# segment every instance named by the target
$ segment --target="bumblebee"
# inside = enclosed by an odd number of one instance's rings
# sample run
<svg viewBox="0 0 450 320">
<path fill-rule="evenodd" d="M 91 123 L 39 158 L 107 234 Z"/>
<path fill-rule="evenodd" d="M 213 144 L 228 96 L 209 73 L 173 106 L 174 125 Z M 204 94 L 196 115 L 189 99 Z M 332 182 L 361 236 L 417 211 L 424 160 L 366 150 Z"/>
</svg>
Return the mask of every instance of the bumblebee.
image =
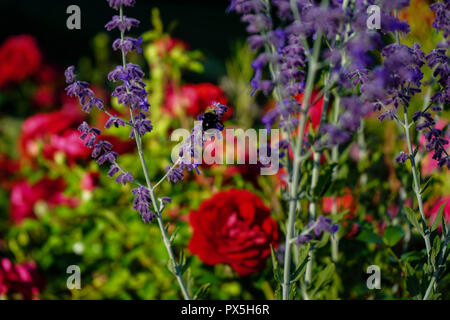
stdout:
<svg viewBox="0 0 450 320">
<path fill-rule="evenodd" d="M 224 127 L 223 123 L 220 121 L 219 116 L 213 111 L 212 111 L 204 113 L 201 118 L 203 131 L 206 131 L 210 129 L 215 129 L 222 130 Z"/>
</svg>

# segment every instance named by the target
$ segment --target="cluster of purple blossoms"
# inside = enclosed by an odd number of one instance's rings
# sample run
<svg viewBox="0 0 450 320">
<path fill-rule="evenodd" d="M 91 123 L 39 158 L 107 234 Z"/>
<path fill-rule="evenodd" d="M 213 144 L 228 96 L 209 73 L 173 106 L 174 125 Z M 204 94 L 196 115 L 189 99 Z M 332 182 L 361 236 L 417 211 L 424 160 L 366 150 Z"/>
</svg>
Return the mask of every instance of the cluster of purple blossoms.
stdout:
<svg viewBox="0 0 450 320">
<path fill-rule="evenodd" d="M 302 234 L 298 236 L 297 240 L 297 244 L 300 245 L 308 242 L 320 236 L 325 232 L 327 232 L 333 235 L 338 231 L 339 227 L 337 224 L 333 224 L 331 218 L 327 218 L 323 216 L 319 216 L 317 221 L 312 221 L 308 224 L 308 228 Z"/>
<path fill-rule="evenodd" d="M 382 111 L 378 117 L 380 121 L 387 119 L 392 120 L 397 119 L 398 107 L 408 108 L 412 97 L 421 91 L 422 83 L 424 75 L 422 69 L 425 64 L 432 70 L 433 81 L 439 86 L 438 91 L 430 98 L 431 102 L 424 110 L 416 111 L 411 120 L 416 123 L 416 131 L 424 131 L 424 136 L 427 140 L 426 149 L 433 152 L 433 157 L 441 167 L 446 166 L 450 168 L 450 159 L 445 148 L 448 142 L 443 131 L 434 127 L 436 122 L 431 112 L 439 113 L 443 110 L 443 106 L 448 105 L 450 100 L 449 79 L 449 59 L 446 53 L 447 41 L 442 48 L 433 49 L 427 56 L 421 49 L 419 44 L 415 43 L 411 47 L 395 43 L 384 47 L 381 53 L 384 59 L 382 65 L 370 73 L 366 70 L 352 76 L 354 81 L 361 83 L 360 89 L 365 101 L 371 102 L 375 110 Z M 449 16 L 448 1 L 447 5 L 437 2 L 431 6 L 436 13 L 436 19 L 434 25 L 438 31 L 443 31 L 443 36 L 448 37 L 448 17 L 446 22 L 444 16 Z M 411 156 L 402 151 L 395 159 L 398 163 L 403 163 Z"/>
<path fill-rule="evenodd" d="M 117 98 L 118 103 L 130 109 L 131 113 L 131 121 L 126 121 L 117 116 L 110 114 L 104 107 L 104 102 L 95 96 L 88 83 L 83 81 L 77 81 L 74 72 L 74 67 L 70 66 L 65 72 L 66 81 L 69 85 L 65 88 L 68 95 L 78 97 L 83 110 L 88 113 L 95 107 L 104 112 L 109 116 L 104 128 L 131 126 L 130 138 L 135 138 L 135 133 L 141 136 L 152 131 L 153 127 L 151 122 L 148 118 L 149 104 L 143 79 L 145 75 L 141 68 L 137 65 L 124 62 L 124 65 L 118 66 L 108 74 L 108 80 L 112 82 L 121 82 L 113 91 L 112 96 Z M 110 142 L 98 139 L 102 132 L 98 129 L 91 127 L 85 122 L 79 126 L 81 137 L 87 147 L 92 148 L 92 157 L 96 159 L 99 165 L 109 163 L 108 177 L 115 178 L 116 183 L 124 185 L 135 181 L 131 173 L 123 170 L 117 163 L 118 154 L 112 150 L 113 146 Z M 141 51 L 142 38 L 124 37 L 124 32 L 138 26 L 140 22 L 136 19 L 123 16 L 122 8 L 128 6 L 134 6 L 136 0 L 108 0 L 109 6 L 116 10 L 120 10 L 120 15 L 113 16 L 112 20 L 104 26 L 109 31 L 117 28 L 121 32 L 121 37 L 113 42 L 113 49 L 121 51 L 124 59 L 129 52 L 134 50 Z M 150 203 L 149 190 L 141 185 L 131 193 L 136 196 L 134 201 L 133 208 L 138 211 L 145 223 L 150 223 L 156 215 L 149 209 Z"/>
<path fill-rule="evenodd" d="M 450 34 L 450 14 L 449 16 L 450 8 L 450 1 L 446 0 L 443 1 L 445 2 L 436 2 L 431 5 L 430 4 L 430 9 L 434 11 L 435 15 L 435 19 L 433 23 L 433 26 L 438 32 L 442 30 L 444 38 L 448 38 Z"/>
<path fill-rule="evenodd" d="M 216 131 L 221 131 L 225 128 L 220 119 L 224 116 L 228 109 L 228 107 L 218 102 L 212 102 L 212 109 L 198 116 L 198 120 L 191 131 L 189 137 L 184 144 L 180 146 L 179 157 L 180 157 L 176 164 L 166 167 L 167 177 L 172 183 L 176 183 L 184 179 L 184 170 L 192 171 L 195 170 L 199 174 L 200 172 L 198 168 L 201 162 L 197 160 L 201 159 L 203 147 L 208 138 L 208 134 L 211 133 L 215 136 Z"/>
<path fill-rule="evenodd" d="M 113 145 L 109 142 L 105 140 L 100 140 L 99 137 L 101 135 L 101 131 L 94 127 L 90 127 L 85 121 L 79 126 L 78 131 L 81 133 L 80 138 L 84 141 L 86 146 L 92 149 L 91 156 L 96 160 L 99 165 L 102 165 L 106 163 L 110 163 L 110 169 L 107 175 L 113 178 L 120 170 L 120 173 L 117 177 L 115 181 L 120 184 L 126 185 L 127 182 L 131 183 L 134 182 L 133 176 L 128 172 L 123 171 L 118 165 L 116 161 L 119 155 L 116 152 L 112 151 Z"/>
<path fill-rule="evenodd" d="M 93 91 L 89 87 L 89 83 L 82 81 L 77 81 L 74 72 L 74 66 L 71 66 L 66 69 L 65 74 L 66 82 L 68 85 L 65 90 L 68 96 L 73 97 L 77 97 L 81 106 L 84 112 L 89 113 L 95 105 L 99 110 L 104 110 L 104 105 L 102 100 L 96 97 Z"/>
<path fill-rule="evenodd" d="M 317 65 L 309 66 L 313 53 L 310 43 L 319 37 L 324 38 L 328 48 L 319 53 L 329 64 L 329 68 L 324 70 L 331 82 L 335 82 L 342 88 L 353 89 L 355 85 L 351 83 L 361 81 L 356 75 L 367 74 L 366 70 L 374 65 L 373 51 L 382 47 L 382 38 L 377 31 L 368 30 L 366 23 L 368 18 L 367 7 L 373 4 L 381 4 L 374 1 L 358 1 L 353 5 L 344 6 L 342 1 L 329 1 L 326 6 L 310 0 L 275 0 L 271 1 L 257 0 L 231 0 L 228 10 L 240 14 L 243 22 L 247 23 L 247 30 L 250 35 L 248 41 L 250 48 L 261 51 L 252 64 L 255 74 L 251 82 L 253 93 L 259 90 L 268 95 L 273 92 L 277 98 L 277 105 L 261 119 L 268 129 L 278 122 L 280 127 L 291 133 L 299 123 L 300 104 L 293 98 L 304 91 L 307 72 L 310 67 L 317 69 Z M 350 100 L 355 102 L 342 104 L 344 112 L 337 123 L 325 123 L 320 126 L 322 137 L 328 137 L 321 145 L 345 144 L 359 126 L 361 118 L 367 115 L 369 111 L 365 102 L 354 93 Z M 397 31 L 406 33 L 410 30 L 408 24 L 397 19 L 391 12 L 405 7 L 409 4 L 409 0 L 398 0 L 394 1 L 381 1 L 382 15 L 381 33 Z M 269 79 L 263 78 L 266 70 L 270 71 Z M 370 90 L 367 79 L 365 87 L 367 92 Z M 381 81 L 377 77 L 372 83 Z M 274 11 L 278 17 L 271 17 Z M 340 92 L 344 96 L 349 94 Z"/>
<path fill-rule="evenodd" d="M 107 0 L 109 4 L 110 7 L 116 10 L 118 10 L 122 7 L 124 6 L 133 7 L 135 4 L 135 0 Z"/>
<path fill-rule="evenodd" d="M 144 223 L 151 223 L 155 217 L 155 214 L 150 209 L 151 200 L 149 190 L 146 188 L 141 186 L 132 190 L 132 194 L 136 196 L 133 202 L 133 209 L 139 212 L 141 216 Z"/>
<path fill-rule="evenodd" d="M 130 31 L 132 27 L 137 27 L 140 23 L 137 19 L 131 18 L 124 16 L 122 18 L 118 15 L 114 15 L 116 16 L 113 16 L 112 20 L 105 25 L 105 28 L 109 31 L 114 30 L 112 29 L 118 28 L 121 32 Z"/>
<path fill-rule="evenodd" d="M 78 128 L 81 134 L 80 139 L 84 141 L 86 146 L 92 149 L 91 156 L 101 165 L 106 162 L 115 163 L 118 154 L 112 151 L 113 145 L 109 142 L 98 139 L 102 132 L 98 128 L 92 127 L 92 128 L 84 121 Z M 66 91 L 69 96 L 75 96 L 79 98 L 80 103 L 86 112 L 86 107 L 90 101 L 102 101 L 94 96 L 93 90 L 89 89 L 89 84 L 86 82 L 76 81 L 76 77 L 74 74 L 74 67 L 70 66 L 65 72 L 66 81 L 69 85 L 66 87 Z M 103 109 L 103 103 L 101 103 L 101 109 Z"/>
</svg>

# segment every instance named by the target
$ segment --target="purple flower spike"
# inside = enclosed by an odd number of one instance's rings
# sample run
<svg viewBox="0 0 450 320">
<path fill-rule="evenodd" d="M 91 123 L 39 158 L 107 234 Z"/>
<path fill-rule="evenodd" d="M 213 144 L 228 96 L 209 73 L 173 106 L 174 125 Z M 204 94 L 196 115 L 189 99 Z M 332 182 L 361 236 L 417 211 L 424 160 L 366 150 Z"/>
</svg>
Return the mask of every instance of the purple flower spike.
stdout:
<svg viewBox="0 0 450 320">
<path fill-rule="evenodd" d="M 314 227 L 314 232 L 317 236 L 324 232 L 328 232 L 332 234 L 333 234 L 338 230 L 338 226 L 336 224 L 332 224 L 332 220 L 331 218 L 327 218 L 323 216 L 319 216 L 319 218 L 317 222 L 315 229 Z"/>
<path fill-rule="evenodd" d="M 179 182 L 179 181 L 183 180 L 184 175 L 182 170 L 179 168 L 174 168 L 168 173 L 168 177 L 167 178 L 170 182 L 175 183 Z M 166 167 L 166 169 L 167 173 L 170 170 L 171 166 Z"/>
<path fill-rule="evenodd" d="M 119 168 L 117 165 L 114 164 L 110 166 L 110 170 L 108 172 L 108 176 L 112 178 L 114 175 L 118 173 L 120 169 Z"/>
<path fill-rule="evenodd" d="M 132 7 L 135 5 L 135 0 L 107 0 L 109 4 L 110 7 L 116 10 L 119 10 L 121 6 L 125 6 Z"/>
<path fill-rule="evenodd" d="M 65 74 L 66 83 L 70 84 L 74 82 L 76 78 L 74 72 L 75 67 L 73 66 L 71 66 L 66 69 L 64 74 Z"/>
<path fill-rule="evenodd" d="M 131 183 L 131 182 L 135 181 L 134 180 L 131 174 L 127 172 L 128 173 L 123 173 L 118 176 L 115 181 L 119 184 L 126 185 L 127 182 Z"/>
<path fill-rule="evenodd" d="M 402 151 L 401 151 L 399 155 L 395 158 L 395 162 L 400 163 L 404 163 L 409 159 L 409 155 L 406 153 Z"/>
<path fill-rule="evenodd" d="M 314 238 L 311 234 L 307 234 L 305 235 L 301 235 L 298 237 L 297 244 L 300 245 L 306 243 L 310 241 Z"/>
<path fill-rule="evenodd" d="M 113 125 L 117 128 L 125 126 L 126 122 L 123 120 L 117 117 L 110 117 L 107 121 L 105 125 L 105 126 L 106 129 L 110 129 Z"/>
<path fill-rule="evenodd" d="M 114 16 L 113 16 L 112 20 L 105 25 L 105 29 L 106 28 L 108 32 L 116 28 L 117 28 L 122 32 L 129 31 L 132 27 L 136 27 L 138 26 L 140 22 L 136 19 L 123 16 L 123 21 L 120 20 L 120 16 L 116 15 Z"/>
<path fill-rule="evenodd" d="M 132 190 L 132 194 L 136 196 L 133 203 L 133 209 L 139 212 L 141 216 L 144 223 L 151 223 L 154 218 L 155 218 L 155 214 L 149 209 L 151 201 L 149 190 L 146 188 L 142 186 Z"/>
</svg>

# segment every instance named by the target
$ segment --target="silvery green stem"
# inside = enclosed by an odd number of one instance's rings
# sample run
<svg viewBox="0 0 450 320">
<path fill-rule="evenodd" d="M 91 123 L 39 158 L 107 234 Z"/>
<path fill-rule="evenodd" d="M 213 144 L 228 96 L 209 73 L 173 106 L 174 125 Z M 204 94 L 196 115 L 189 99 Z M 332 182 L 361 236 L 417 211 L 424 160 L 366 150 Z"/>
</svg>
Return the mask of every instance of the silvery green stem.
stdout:
<svg viewBox="0 0 450 320">
<path fill-rule="evenodd" d="M 147 187 L 149 191 L 151 200 L 156 214 L 156 216 L 164 244 L 168 253 L 170 261 L 173 265 L 175 272 L 176 277 L 185 300 L 191 300 L 189 293 L 182 277 L 180 265 L 176 261 L 172 246 L 170 241 L 162 219 L 161 211 L 156 199 L 151 182 L 148 172 L 142 148 L 142 143 L 141 138 L 139 134 L 135 128 L 134 130 L 135 138 L 142 169 L 144 173 L 145 179 L 147 183 Z M 133 112 L 130 107 L 131 118 L 133 125 L 135 122 L 135 117 Z"/>
<path fill-rule="evenodd" d="M 357 142 L 360 153 L 359 156 L 360 159 L 365 159 L 367 156 L 367 146 L 364 133 L 364 119 L 361 119 L 361 125 L 357 133 Z M 369 178 L 367 177 L 367 173 L 364 169 L 360 177 L 360 184 L 363 189 L 367 184 L 367 180 Z"/>
<path fill-rule="evenodd" d="M 313 148 L 313 165 L 311 181 L 311 186 L 310 190 L 311 194 L 311 197 L 309 205 L 309 212 L 308 214 L 309 222 L 313 222 L 316 220 L 317 204 L 317 200 L 314 194 L 318 183 L 319 176 L 320 160 L 322 155 L 322 151 L 318 151 Z M 330 96 L 329 90 L 324 92 L 323 101 L 323 107 L 319 125 L 318 128 L 318 133 L 319 137 L 318 140 L 320 140 L 321 128 L 324 123 L 325 123 L 328 112 Z M 307 289 L 311 281 L 312 277 L 312 272 L 314 257 L 314 249 L 311 245 L 308 255 L 308 262 L 306 266 L 305 279 L 305 283 Z M 325 76 L 324 87 L 327 88 L 330 80 L 330 75 Z"/>
<path fill-rule="evenodd" d="M 142 144 L 142 140 L 140 135 L 135 125 L 135 116 L 133 111 L 130 106 L 130 115 L 133 127 L 135 139 L 141 164 L 142 169 L 144 174 L 150 196 L 163 240 L 164 243 L 169 256 L 170 261 L 173 265 L 175 271 L 175 275 L 185 300 L 192 300 L 182 277 L 180 265 L 176 261 L 172 246 L 170 241 L 162 219 L 161 211 L 156 199 L 147 167 L 143 152 Z M 122 50 L 122 59 L 123 67 L 126 68 L 126 57 L 124 52 Z M 120 20 L 123 21 L 123 9 L 121 5 L 120 10 Z M 121 39 L 123 42 L 124 36 L 124 32 L 121 32 Z"/>
<path fill-rule="evenodd" d="M 334 182 L 337 178 L 338 168 L 337 166 L 339 154 L 339 148 L 337 145 L 332 147 L 331 156 L 332 163 L 336 165 L 333 169 L 332 175 L 332 179 Z M 339 250 L 339 240 L 337 232 L 331 239 L 331 255 L 334 262 L 338 262 Z M 340 111 L 340 96 L 336 94 L 335 97 L 334 109 L 333 118 L 333 123 L 337 125 Z M 333 195 L 332 210 L 332 215 L 334 216 L 338 214 L 338 206 L 337 199 L 336 195 Z"/>
<path fill-rule="evenodd" d="M 317 206 L 315 196 L 314 198 L 314 193 L 317 186 L 319 175 L 319 168 L 320 164 L 321 152 L 313 151 L 313 164 L 311 184 L 311 190 L 312 198 L 309 204 L 309 221 L 315 221 L 316 217 L 316 210 Z M 310 285 L 312 278 L 312 273 L 314 254 L 314 248 L 311 247 L 308 254 L 308 262 L 306 266 L 305 277 L 305 283 L 306 289 Z"/>
<path fill-rule="evenodd" d="M 294 153 L 293 168 L 293 176 L 289 192 L 289 209 L 288 220 L 286 226 L 286 235 L 284 261 L 284 266 L 283 283 L 282 287 L 283 291 L 282 296 L 284 300 L 289 300 L 289 296 L 291 281 L 290 277 L 291 269 L 291 244 L 290 240 L 293 235 L 296 215 L 301 167 L 301 152 L 303 148 L 304 139 L 303 139 L 306 123 L 307 112 L 314 85 L 314 80 L 318 66 L 318 58 L 320 51 L 322 37 L 322 33 L 319 31 L 315 40 L 312 59 L 309 61 L 309 65 L 306 86 L 301 109 L 302 116 L 301 114 L 300 120 Z"/>
<path fill-rule="evenodd" d="M 407 107 L 405 105 L 403 109 L 404 113 L 404 128 L 406 137 L 406 141 L 408 146 L 409 157 L 411 164 L 411 169 L 413 177 L 414 183 L 413 190 L 417 199 L 423 228 L 423 232 L 420 232 L 424 238 L 428 260 L 428 264 L 432 264 L 433 271 L 435 271 L 434 263 L 432 263 L 431 255 L 430 232 L 427 223 L 426 219 L 423 205 L 423 201 L 421 193 L 421 187 L 419 175 L 415 160 L 415 153 L 413 149 L 411 140 L 410 131 L 410 125 L 409 123 Z"/>
</svg>

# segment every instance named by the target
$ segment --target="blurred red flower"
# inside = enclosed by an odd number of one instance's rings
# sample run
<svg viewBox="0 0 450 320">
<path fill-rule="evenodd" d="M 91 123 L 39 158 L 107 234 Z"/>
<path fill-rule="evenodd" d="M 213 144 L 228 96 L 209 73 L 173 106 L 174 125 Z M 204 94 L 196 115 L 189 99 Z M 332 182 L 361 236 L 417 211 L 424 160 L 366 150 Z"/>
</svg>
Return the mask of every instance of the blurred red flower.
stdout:
<svg viewBox="0 0 450 320">
<path fill-rule="evenodd" d="M 349 210 L 348 211 L 347 215 L 352 216 L 354 215 L 356 208 L 356 204 L 354 199 L 349 188 L 344 189 L 344 195 L 336 197 L 337 203 L 337 207 L 338 205 L 337 212 L 339 213 L 345 210 Z M 333 201 L 333 197 L 329 196 L 331 197 L 323 197 L 322 201 L 323 209 L 323 213 L 327 214 L 332 212 Z"/>
<path fill-rule="evenodd" d="M 37 74 L 37 79 L 39 83 L 43 84 L 47 84 L 54 83 L 58 80 L 58 76 L 60 76 L 61 78 L 62 73 L 58 73 L 58 71 L 53 67 L 49 65 L 43 65 Z"/>
<path fill-rule="evenodd" d="M 83 176 L 81 180 L 81 189 L 87 191 L 92 191 L 98 186 L 100 177 L 100 173 L 98 172 L 86 172 Z"/>
<path fill-rule="evenodd" d="M 189 250 L 196 255 L 205 263 L 211 265 L 222 264 L 229 264 L 240 276 L 244 276 L 261 271 L 265 266 L 266 260 L 270 253 L 270 245 L 277 247 L 279 240 L 278 226 L 275 221 L 270 215 L 270 210 L 266 207 L 258 196 L 246 190 L 231 189 L 217 193 L 200 205 L 199 209 L 190 213 L 190 223 L 193 229 L 193 235 L 189 243 Z"/>
<path fill-rule="evenodd" d="M 431 205 L 432 206 L 426 206 L 425 211 L 426 216 L 431 218 L 430 219 L 430 225 L 434 224 L 435 219 L 440 207 L 443 203 L 446 203 L 443 210 L 442 215 L 444 216 L 446 223 L 450 223 L 450 195 L 447 195 L 434 201 Z M 439 225 L 439 229 L 441 229 L 441 225 Z"/>
<path fill-rule="evenodd" d="M 47 109 L 55 105 L 56 101 L 55 90 L 53 86 L 48 84 L 43 84 L 38 87 L 37 88 L 33 95 L 32 99 L 34 103 L 37 107 Z"/>
<path fill-rule="evenodd" d="M 37 72 L 41 64 L 41 53 L 37 45 L 35 38 L 29 35 L 10 36 L 0 47 L 0 87 L 8 83 L 18 83 Z"/>
<path fill-rule="evenodd" d="M 159 39 L 155 41 L 155 45 L 160 56 L 164 56 L 166 55 L 175 48 L 179 47 L 184 50 L 188 50 L 189 49 L 189 45 L 184 41 L 182 40 L 168 36 Z"/>
<path fill-rule="evenodd" d="M 309 128 L 309 124 L 311 119 L 312 124 L 312 128 L 315 130 L 317 129 L 320 123 L 321 118 L 323 109 L 323 97 L 319 97 L 319 92 L 315 90 L 312 94 L 310 98 L 310 104 L 312 104 L 309 109 L 307 114 L 310 119 L 307 120 L 305 129 L 305 133 L 307 133 Z M 299 94 L 295 97 L 298 102 L 301 103 L 303 102 L 303 93 L 302 93 L 300 94 Z"/>
<path fill-rule="evenodd" d="M 59 151 L 65 153 L 70 163 L 78 159 L 83 159 L 89 157 L 90 153 L 90 149 L 84 146 L 83 142 L 79 138 L 79 133 L 76 129 L 82 119 L 79 113 L 65 110 L 48 113 L 38 113 L 28 118 L 23 124 L 19 141 L 21 154 L 26 159 L 34 159 L 39 153 L 41 144 L 43 155 L 46 159 L 53 160 L 55 153 Z"/>
<path fill-rule="evenodd" d="M 43 280 L 37 272 L 36 265 L 33 261 L 27 262 L 20 264 L 14 264 L 7 258 L 0 258 L 0 296 L 5 295 L 14 298 L 18 296 L 21 299 L 32 300 L 39 299 L 39 295 L 44 286 Z"/>
<path fill-rule="evenodd" d="M 356 206 L 356 202 L 349 188 L 345 188 L 343 196 L 336 196 L 337 210 L 338 215 L 344 211 L 348 211 L 343 222 L 341 227 L 346 228 L 347 232 L 345 236 L 350 239 L 354 237 L 357 233 L 359 229 L 358 224 L 351 221 L 351 219 L 355 218 Z M 322 209 L 324 214 L 329 214 L 332 212 L 333 204 L 333 196 L 327 197 L 322 197 Z"/>
<path fill-rule="evenodd" d="M 56 179 L 44 178 L 35 184 L 31 184 L 27 181 L 17 181 L 12 187 L 10 198 L 10 217 L 14 223 L 19 223 L 26 218 L 35 218 L 36 216 L 34 209 L 35 204 L 39 201 L 43 201 L 51 206 L 60 205 L 67 205 L 73 207 L 77 205 L 77 199 L 67 197 L 63 193 L 65 186 L 63 179 Z"/>
<path fill-rule="evenodd" d="M 10 186 L 10 183 L 11 179 L 14 175 L 20 168 L 19 162 L 15 160 L 11 159 L 7 156 L 2 154 L 0 154 L 0 169 L 1 167 L 0 176 L 0 186 L 8 190 Z"/>
<path fill-rule="evenodd" d="M 197 84 L 187 84 L 182 86 L 178 93 L 173 87 L 169 87 L 166 94 L 165 110 L 175 115 L 181 110 L 190 116 L 195 117 L 204 112 L 214 102 L 218 102 L 227 105 L 228 103 L 226 96 L 220 87 L 210 83 L 201 83 Z M 232 116 L 233 111 L 230 107 L 222 120 L 227 120 Z"/>
</svg>

